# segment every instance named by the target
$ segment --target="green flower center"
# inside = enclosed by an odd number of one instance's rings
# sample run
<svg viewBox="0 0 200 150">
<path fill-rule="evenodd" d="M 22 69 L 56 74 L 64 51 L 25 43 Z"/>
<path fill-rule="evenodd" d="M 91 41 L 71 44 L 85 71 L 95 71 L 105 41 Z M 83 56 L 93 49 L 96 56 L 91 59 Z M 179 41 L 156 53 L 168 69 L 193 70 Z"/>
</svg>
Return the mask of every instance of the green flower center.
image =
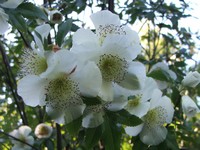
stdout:
<svg viewBox="0 0 200 150">
<path fill-rule="evenodd" d="M 47 62 L 45 58 L 39 55 L 35 52 L 33 50 L 27 49 L 26 49 L 23 54 L 22 56 L 22 60 L 21 69 L 20 75 L 25 76 L 29 74 L 38 75 L 39 75 L 44 72 L 46 71 L 47 67 L 48 67 Z"/>
<path fill-rule="evenodd" d="M 140 97 L 135 97 L 137 98 L 131 99 L 128 101 L 128 107 L 135 107 L 139 105 L 140 103 Z"/>
<path fill-rule="evenodd" d="M 165 122 L 166 124 L 167 113 L 166 111 L 163 107 L 159 106 L 149 111 L 144 117 L 145 125 L 146 123 L 147 127 L 151 128 L 155 126 L 162 126 Z"/>
<path fill-rule="evenodd" d="M 102 75 L 103 79 L 106 81 L 112 81 L 118 83 L 123 80 L 125 75 L 127 72 L 128 65 L 126 60 L 121 58 L 118 56 L 110 54 L 103 54 L 105 55 L 101 55 L 100 58 L 98 65 L 99 69 L 100 68 Z"/>
<path fill-rule="evenodd" d="M 64 109 L 70 105 L 73 104 L 82 104 L 82 101 L 79 95 L 80 92 L 79 91 L 78 84 L 72 80 L 64 74 L 57 78 L 53 80 L 51 80 L 46 88 L 46 92 L 47 102 L 46 100 L 47 106 L 50 106 L 55 109 Z"/>
</svg>

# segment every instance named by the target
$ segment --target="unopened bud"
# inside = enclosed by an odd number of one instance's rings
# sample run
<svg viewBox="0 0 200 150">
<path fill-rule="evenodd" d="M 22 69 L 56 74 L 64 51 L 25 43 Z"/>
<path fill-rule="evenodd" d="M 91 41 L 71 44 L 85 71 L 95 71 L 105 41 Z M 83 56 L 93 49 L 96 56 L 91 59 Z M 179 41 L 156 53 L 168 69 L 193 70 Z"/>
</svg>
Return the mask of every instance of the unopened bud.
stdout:
<svg viewBox="0 0 200 150">
<path fill-rule="evenodd" d="M 37 125 L 35 129 L 35 135 L 39 138 L 49 138 L 51 135 L 53 130 L 52 127 L 47 125 L 43 123 L 42 123 L 38 125 Z"/>
</svg>

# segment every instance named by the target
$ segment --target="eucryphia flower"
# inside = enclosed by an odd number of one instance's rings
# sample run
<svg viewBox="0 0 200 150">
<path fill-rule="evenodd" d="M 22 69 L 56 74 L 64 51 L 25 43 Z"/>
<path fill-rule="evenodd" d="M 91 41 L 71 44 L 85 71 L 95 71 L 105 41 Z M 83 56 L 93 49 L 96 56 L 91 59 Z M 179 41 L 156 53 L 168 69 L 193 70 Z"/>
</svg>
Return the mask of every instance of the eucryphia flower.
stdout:
<svg viewBox="0 0 200 150">
<path fill-rule="evenodd" d="M 58 24 L 62 22 L 63 18 L 63 16 L 60 11 L 56 10 L 53 10 L 49 12 L 49 19 L 51 23 Z"/>
<path fill-rule="evenodd" d="M 154 65 L 152 67 L 149 72 L 150 73 L 157 70 L 162 70 L 165 75 L 169 77 L 167 78 L 170 78 L 174 80 L 176 80 L 177 77 L 175 73 L 171 70 L 169 68 L 166 64 L 162 62 L 159 62 Z M 168 84 L 166 81 L 156 80 L 157 83 L 160 89 L 162 90 L 167 88 Z"/>
<path fill-rule="evenodd" d="M 26 142 L 24 143 L 21 142 L 13 139 L 12 138 L 12 142 L 14 145 L 12 148 L 12 150 L 18 150 L 22 149 L 25 150 L 29 150 L 33 149 L 29 146 L 30 145 L 33 145 L 34 143 L 34 138 L 30 135 L 31 131 L 32 131 L 30 127 L 26 126 L 22 126 L 20 127 L 18 128 L 20 129 L 17 129 L 11 132 L 10 135 L 24 142 Z M 27 144 L 30 144 L 28 146 Z M 25 143 L 27 143 L 26 145 Z"/>
<path fill-rule="evenodd" d="M 46 71 L 42 75 L 38 76 L 39 75 L 30 74 L 24 77 L 19 81 L 18 86 L 18 93 L 23 99 L 26 105 L 34 107 L 38 105 L 43 106 L 45 105 L 47 113 L 58 123 L 68 123 L 77 118 L 81 116 L 85 106 L 81 98 L 81 95 L 92 96 L 96 96 L 99 90 L 100 86 L 101 80 L 93 80 L 92 86 L 87 84 L 91 82 L 89 81 L 95 77 L 99 78 L 98 77 L 98 71 L 93 63 L 88 63 L 81 69 L 76 69 L 77 66 L 76 61 L 77 63 L 76 57 L 73 53 L 67 50 L 60 50 L 55 53 L 53 53 L 51 57 L 49 57 L 47 61 L 49 65 Z M 90 78 L 88 78 L 88 73 L 91 69 L 95 72 L 90 72 Z M 81 74 L 81 78 L 79 78 L 79 74 Z"/>
<path fill-rule="evenodd" d="M 191 117 L 195 116 L 197 112 L 198 114 L 200 111 L 196 104 L 195 103 L 189 96 L 185 95 L 183 96 L 182 97 L 182 106 L 183 112 L 184 112 L 186 116 Z"/>
<path fill-rule="evenodd" d="M 148 145 L 157 145 L 160 143 L 165 140 L 167 134 L 167 130 L 164 126 L 164 124 L 169 123 L 171 123 L 173 116 L 174 111 L 173 106 L 170 99 L 166 96 L 162 96 L 162 92 L 160 90 L 156 89 L 153 92 L 150 102 L 150 108 L 146 115 L 145 115 L 142 117 L 143 123 L 140 125 L 133 127 L 126 127 L 125 129 L 126 133 L 132 136 L 135 136 L 139 134 L 140 138 L 140 140 L 144 143 Z"/>
<path fill-rule="evenodd" d="M 49 138 L 51 135 L 53 131 L 52 127 L 44 123 L 41 123 L 36 126 L 35 130 L 34 134 L 35 132 L 36 137 L 41 138 Z"/>
<path fill-rule="evenodd" d="M 147 113 L 150 107 L 150 103 L 149 101 L 152 96 L 153 92 L 152 91 L 156 89 L 158 89 L 158 87 L 155 81 L 151 78 L 149 78 L 147 77 L 141 89 L 142 90 L 137 91 L 133 91 L 121 92 L 123 93 L 127 93 L 125 94 L 128 100 L 128 102 L 125 108 L 130 114 L 135 115 L 141 118 L 142 117 Z"/>
<path fill-rule="evenodd" d="M 200 73 L 196 71 L 192 72 L 189 72 L 182 81 L 182 83 L 184 86 L 193 87 L 193 88 L 197 86 L 200 82 Z"/>
<path fill-rule="evenodd" d="M 120 26 L 120 21 L 118 16 L 113 14 L 108 11 L 102 11 L 91 16 L 96 28 L 96 35 L 88 29 L 79 29 L 73 36 L 73 45 L 71 50 L 79 55 L 79 61 L 80 59 L 84 65 L 84 62 L 94 62 L 99 69 L 101 74 L 102 81 L 102 85 L 100 90 L 99 95 L 103 100 L 108 101 L 113 101 L 113 83 L 116 83 L 125 88 L 132 89 L 139 89 L 140 87 L 139 79 L 137 78 L 142 78 L 145 74 L 145 67 L 141 63 L 137 62 L 132 62 L 133 58 L 134 60 L 141 50 L 139 42 L 139 38 L 135 32 L 129 29 L 125 29 L 125 27 Z M 125 32 L 128 30 L 130 32 Z"/>
<path fill-rule="evenodd" d="M 8 22 L 9 16 L 5 13 L 4 9 L 0 8 L 0 26 L 1 26 L 0 30 L 0 34 L 4 34 L 7 30 L 9 26 Z M 23 0 L 9 0 L 5 2 L 0 4 L 0 6 L 4 7 L 5 8 L 13 8 L 13 9 L 17 7 L 19 7 L 17 6 L 23 2 Z"/>
</svg>

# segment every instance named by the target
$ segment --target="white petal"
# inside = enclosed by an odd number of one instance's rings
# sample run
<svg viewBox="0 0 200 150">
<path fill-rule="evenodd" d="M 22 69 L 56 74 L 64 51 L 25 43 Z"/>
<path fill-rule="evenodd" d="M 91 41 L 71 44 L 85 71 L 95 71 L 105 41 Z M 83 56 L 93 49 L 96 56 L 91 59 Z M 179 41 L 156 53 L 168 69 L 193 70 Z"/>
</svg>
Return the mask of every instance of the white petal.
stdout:
<svg viewBox="0 0 200 150">
<path fill-rule="evenodd" d="M 8 19 L 8 16 L 1 7 L 0 9 L 0 24 L 1 28 L 0 29 L 0 34 L 4 34 L 7 30 L 9 26 L 8 21 L 7 23 Z"/>
<path fill-rule="evenodd" d="M 154 128 L 150 128 L 150 130 L 148 127 L 144 126 L 143 129 L 140 134 L 140 138 L 143 143 L 149 145 L 157 145 L 164 141 L 166 138 L 167 134 L 167 130 L 166 128 L 162 126 L 160 127 L 158 126 Z"/>
<path fill-rule="evenodd" d="M 74 75 L 74 80 L 78 81 L 81 94 L 84 96 L 95 97 L 97 96 L 101 88 L 102 82 L 102 78 L 101 73 L 99 69 L 95 63 L 93 62 L 88 62 L 87 64 L 82 67 L 80 71 L 77 71 Z"/>
<path fill-rule="evenodd" d="M 140 117 L 140 118 L 147 114 L 148 111 L 150 107 L 150 103 L 148 102 L 142 102 L 144 103 L 140 103 L 138 106 L 132 107 L 133 108 L 127 107 L 126 109 L 130 114 Z"/>
<path fill-rule="evenodd" d="M 21 79 L 18 84 L 18 93 L 23 99 L 26 105 L 28 105 L 34 107 L 38 105 L 44 105 L 45 97 L 46 99 L 45 92 L 45 86 L 47 83 L 48 82 L 44 79 L 41 79 L 40 77 L 33 75 L 28 75 Z"/>
<path fill-rule="evenodd" d="M 94 128 L 100 125 L 104 122 L 103 113 L 104 112 L 92 112 L 83 117 L 82 124 L 83 127 L 88 128 Z"/>
<path fill-rule="evenodd" d="M 101 100 L 108 101 L 113 101 L 114 94 L 114 90 L 111 82 L 109 82 L 103 81 L 102 84 L 99 94 L 99 96 L 103 99 Z"/>
<path fill-rule="evenodd" d="M 192 72 L 189 72 L 182 81 L 182 84 L 185 86 L 193 87 L 193 88 L 197 86 L 200 82 L 200 73 L 196 71 Z"/>
<path fill-rule="evenodd" d="M 166 89 L 168 87 L 168 83 L 164 81 L 156 80 L 157 84 L 159 89 L 162 90 Z"/>
<path fill-rule="evenodd" d="M 115 14 L 114 14 L 111 12 L 107 10 L 102 10 L 104 11 L 100 11 L 91 15 L 91 19 L 96 29 L 99 29 L 97 28 L 101 25 L 104 25 L 102 26 L 110 24 L 116 25 L 120 25 L 120 21 L 119 17 Z"/>
<path fill-rule="evenodd" d="M 26 142 L 29 144 L 33 145 L 34 143 L 34 138 L 32 136 L 28 136 L 27 138 L 26 136 Z"/>
<path fill-rule="evenodd" d="M 152 94 L 150 102 L 150 109 L 152 109 L 158 106 L 161 98 L 162 96 L 162 92 L 158 89 L 154 89 L 152 92 Z"/>
<path fill-rule="evenodd" d="M 182 96 L 182 106 L 183 112 L 187 115 L 185 116 L 191 117 L 195 116 L 197 112 L 198 114 L 200 111 L 196 104 L 190 97 L 185 95 L 186 96 Z"/>
<path fill-rule="evenodd" d="M 142 89 L 142 96 L 141 101 L 145 101 L 149 100 L 152 96 L 153 93 L 152 92 L 153 90 L 158 88 L 158 87 L 155 80 L 152 78 L 147 77 L 145 80 L 145 83 Z"/>
<path fill-rule="evenodd" d="M 124 80 L 119 83 L 119 85 L 130 90 L 137 90 L 141 89 L 141 86 L 142 88 L 145 80 L 145 67 L 142 63 L 136 62 L 131 62 L 129 65 L 128 71 L 124 78 Z"/>
<path fill-rule="evenodd" d="M 126 133 L 131 136 L 136 136 L 142 131 L 144 124 L 140 124 L 140 125 L 132 127 L 126 127 L 125 130 Z"/>
<path fill-rule="evenodd" d="M 5 8 L 13 8 L 13 9 L 17 7 L 19 6 L 17 5 L 19 5 L 25 0 L 9 0 L 1 4 L 0 5 Z"/>
<path fill-rule="evenodd" d="M 19 132 L 19 133 L 25 137 L 29 135 L 31 133 L 32 129 L 28 126 L 21 126 L 21 128 L 20 126 L 18 130 Z"/>
<path fill-rule="evenodd" d="M 47 113 L 51 118 L 52 119 L 57 123 L 60 124 L 64 124 L 65 123 L 64 116 L 64 112 L 59 110 L 54 109 L 50 107 L 46 107 L 46 111 Z"/>
<path fill-rule="evenodd" d="M 81 29 L 83 28 L 79 29 L 74 33 L 73 38 L 73 44 L 79 44 L 90 43 L 94 43 L 98 44 L 98 40 L 97 37 L 91 30 L 87 29 Z"/>
<path fill-rule="evenodd" d="M 115 97 L 113 101 L 108 104 L 106 108 L 111 111 L 118 111 L 122 109 L 126 106 L 128 101 L 127 102 L 127 97 L 123 96 L 119 96 L 121 97 Z"/>
<path fill-rule="evenodd" d="M 171 123 L 173 118 L 174 113 L 174 109 L 173 105 L 171 101 L 167 96 L 163 96 L 160 101 L 160 104 L 159 105 L 164 108 L 167 112 L 167 116 L 166 121 L 167 123 Z"/>
</svg>

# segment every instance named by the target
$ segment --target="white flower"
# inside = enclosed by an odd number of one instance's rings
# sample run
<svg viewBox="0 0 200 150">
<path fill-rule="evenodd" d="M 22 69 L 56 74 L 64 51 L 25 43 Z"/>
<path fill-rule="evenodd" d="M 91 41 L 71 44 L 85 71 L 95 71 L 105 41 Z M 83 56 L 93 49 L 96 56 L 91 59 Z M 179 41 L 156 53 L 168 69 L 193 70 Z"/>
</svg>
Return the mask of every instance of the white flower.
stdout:
<svg viewBox="0 0 200 150">
<path fill-rule="evenodd" d="M 38 105 L 42 106 L 46 105 L 46 110 L 49 115 L 58 123 L 68 123 L 77 118 L 81 116 L 85 106 L 82 101 L 81 95 L 92 96 L 97 96 L 101 84 L 101 80 L 95 80 L 87 77 L 89 71 L 91 77 L 96 77 L 100 73 L 96 74 L 96 70 L 95 66 L 91 63 L 87 63 L 84 68 L 84 71 L 80 70 L 76 70 L 77 64 L 76 56 L 71 52 L 67 50 L 60 50 L 53 54 L 54 63 L 49 63 L 48 69 L 42 76 L 32 75 L 28 75 L 24 77 L 19 81 L 18 86 L 18 93 L 23 99 L 26 105 L 32 106 L 34 107 Z M 92 89 L 91 84 L 89 87 L 87 83 L 92 83 L 94 88 Z M 82 79 L 78 74 L 82 74 Z M 88 89 L 83 88 L 88 87 Z M 90 72 L 92 70 L 94 72 Z"/>
<path fill-rule="evenodd" d="M 174 80 L 176 80 L 177 77 L 175 73 L 169 69 L 169 68 L 166 64 L 162 62 L 160 62 L 156 63 L 156 64 L 152 66 L 151 70 L 148 72 L 150 73 L 156 70 L 162 70 L 165 75 Z M 158 85 L 160 87 L 158 88 L 162 90 L 167 88 L 168 84 L 167 82 L 159 80 L 156 80 L 156 81 Z"/>
<path fill-rule="evenodd" d="M 1 26 L 0 30 L 0 34 L 4 34 L 7 30 L 9 26 L 8 22 L 8 18 L 9 18 L 7 14 L 6 14 L 2 8 L 0 8 L 0 26 Z"/>
<path fill-rule="evenodd" d="M 52 127 L 44 123 L 41 123 L 36 126 L 35 130 L 34 134 L 35 132 L 36 137 L 41 138 L 49 138 L 51 135 L 53 131 Z"/>
<path fill-rule="evenodd" d="M 169 123 L 171 123 L 173 117 L 174 111 L 174 109 L 170 99 L 168 97 L 164 96 L 162 98 L 162 93 L 160 90 L 156 89 L 155 89 L 152 94 L 150 108 L 146 115 L 143 118 L 142 116 L 143 123 L 140 125 L 133 127 L 126 127 L 125 129 L 126 133 L 132 136 L 135 136 L 139 134 L 140 138 L 142 142 L 148 145 L 157 145 L 163 141 L 165 140 L 167 134 L 167 130 L 164 126 L 164 124 Z"/>
<path fill-rule="evenodd" d="M 21 142 L 13 139 L 12 138 L 12 142 L 14 145 L 12 148 L 12 150 L 19 150 L 21 149 L 25 150 L 29 150 L 33 149 L 29 146 L 27 144 L 34 145 L 32 144 L 34 144 L 34 139 L 31 135 L 30 137 L 31 130 L 32 131 L 30 127 L 26 126 L 22 126 L 17 130 L 15 130 L 10 133 L 10 135 L 24 142 L 26 142 L 24 143 Z M 27 143 L 26 145 L 25 143 Z"/>
<path fill-rule="evenodd" d="M 79 55 L 79 60 L 84 63 L 85 62 L 90 61 L 95 63 L 99 69 L 101 74 L 102 80 L 102 85 L 100 90 L 99 95 L 103 100 L 108 101 L 112 101 L 114 93 L 113 87 L 113 83 L 116 83 L 125 88 L 130 89 L 139 89 L 140 87 L 139 78 L 145 77 L 145 67 L 141 63 L 137 62 L 132 62 L 133 58 L 134 60 L 140 52 L 141 48 L 138 35 L 128 27 L 124 27 L 120 25 L 120 21 L 118 16 L 108 11 L 102 11 L 92 15 L 91 18 L 96 28 L 96 35 L 88 29 L 79 29 L 73 36 L 73 45 L 71 50 Z"/>
<path fill-rule="evenodd" d="M 62 22 L 63 18 L 63 16 L 60 11 L 56 10 L 52 10 L 54 11 L 50 11 L 49 14 L 49 18 L 51 23 L 58 24 Z"/>
<path fill-rule="evenodd" d="M 9 8 L 16 9 L 14 8 L 18 7 L 18 5 L 19 5 L 25 0 L 8 0 L 5 2 L 0 4 L 0 5 L 5 8 Z"/>
<path fill-rule="evenodd" d="M 145 83 L 140 91 L 131 91 L 127 94 L 126 95 L 127 99 L 129 96 L 129 99 L 127 105 L 126 104 L 125 108 L 129 113 L 137 116 L 141 118 L 142 117 L 147 113 L 150 107 L 150 103 L 149 101 L 152 96 L 153 92 L 152 92 L 153 90 L 158 88 L 156 82 L 151 78 L 146 78 Z"/>
<path fill-rule="evenodd" d="M 196 71 L 192 72 L 189 72 L 182 81 L 182 83 L 184 86 L 193 87 L 193 88 L 197 86 L 200 82 L 200 73 Z"/>
<path fill-rule="evenodd" d="M 182 96 L 182 106 L 183 112 L 187 115 L 185 116 L 191 117 L 195 116 L 197 112 L 198 114 L 200 111 L 196 104 L 195 103 L 189 96 L 185 95 L 186 96 Z"/>
</svg>

